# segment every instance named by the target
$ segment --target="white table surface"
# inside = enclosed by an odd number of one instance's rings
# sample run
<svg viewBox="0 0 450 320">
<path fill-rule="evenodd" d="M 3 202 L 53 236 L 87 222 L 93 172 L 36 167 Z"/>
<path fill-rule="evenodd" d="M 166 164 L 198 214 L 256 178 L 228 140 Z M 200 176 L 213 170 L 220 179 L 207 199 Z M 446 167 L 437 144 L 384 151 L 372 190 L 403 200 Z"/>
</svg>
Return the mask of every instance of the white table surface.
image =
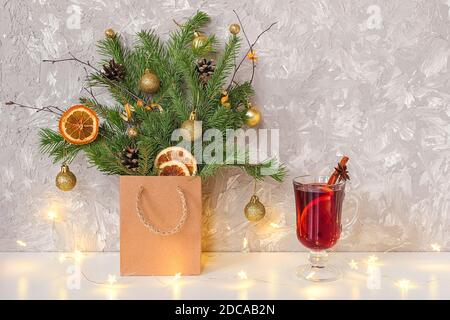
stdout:
<svg viewBox="0 0 450 320">
<path fill-rule="evenodd" d="M 333 253 L 332 261 L 345 269 L 345 276 L 338 281 L 326 283 L 313 283 L 295 278 L 295 266 L 306 261 L 306 253 L 204 253 L 202 258 L 203 262 L 203 270 L 201 276 L 133 277 L 119 277 L 119 253 L 0 253 L 0 299 L 7 299 L 450 299 L 450 253 L 438 252 L 428 253 Z M 117 282 L 112 285 L 108 283 L 108 275 L 116 276 Z M 353 258 L 354 262 L 352 270 L 349 263 Z"/>
</svg>

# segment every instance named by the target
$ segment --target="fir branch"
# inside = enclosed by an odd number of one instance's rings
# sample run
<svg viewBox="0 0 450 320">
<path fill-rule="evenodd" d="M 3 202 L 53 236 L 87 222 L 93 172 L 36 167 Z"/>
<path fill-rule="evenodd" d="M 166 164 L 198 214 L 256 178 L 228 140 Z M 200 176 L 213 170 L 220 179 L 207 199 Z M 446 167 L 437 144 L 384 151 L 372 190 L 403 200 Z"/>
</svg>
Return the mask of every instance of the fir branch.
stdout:
<svg viewBox="0 0 450 320">
<path fill-rule="evenodd" d="M 136 44 L 136 49 L 134 53 L 139 60 L 139 64 L 141 65 L 141 70 L 139 71 L 139 79 L 142 74 L 142 70 L 149 69 L 157 75 L 161 82 L 161 86 L 158 92 L 152 96 L 152 101 L 160 101 L 164 99 L 168 93 L 168 91 L 173 85 L 177 83 L 177 72 L 174 67 L 170 62 L 167 52 L 163 44 L 157 35 L 152 31 L 145 31 L 145 30 L 138 33 L 138 41 Z"/>
<path fill-rule="evenodd" d="M 254 95 L 254 90 L 250 82 L 245 82 L 239 85 L 232 86 L 228 93 L 229 97 L 229 101 L 231 105 L 236 107 L 247 102 L 248 101 L 250 97 Z"/>
<path fill-rule="evenodd" d="M 99 54 L 105 58 L 102 64 L 108 63 L 110 59 L 114 59 L 115 63 L 125 64 L 125 57 L 128 52 L 126 50 L 121 43 L 121 37 L 117 33 L 114 37 L 110 38 L 105 38 L 98 41 L 97 46 Z"/>
<path fill-rule="evenodd" d="M 218 129 L 223 132 L 227 129 L 236 129 L 242 127 L 244 123 L 245 119 L 245 111 L 241 111 L 229 110 L 223 107 L 218 107 L 220 108 L 214 109 L 214 113 L 211 114 L 204 122 L 203 128 L 206 130 L 212 128 Z"/>
<path fill-rule="evenodd" d="M 106 120 L 108 118 L 109 114 L 109 108 L 106 106 L 99 103 L 96 100 L 84 97 L 80 97 L 79 99 L 80 103 L 92 109 L 102 118 Z"/>
<path fill-rule="evenodd" d="M 260 163 L 251 165 L 252 164 L 246 164 L 241 166 L 246 172 L 248 174 L 253 177 L 257 180 L 263 180 L 266 176 L 269 176 L 273 179 L 278 182 L 282 182 L 286 174 L 286 167 L 283 165 L 278 163 L 278 160 L 274 158 L 268 159 Z M 266 173 L 270 173 L 269 175 Z"/>
<path fill-rule="evenodd" d="M 140 175 L 145 176 L 149 174 L 153 165 L 152 162 L 153 162 L 152 149 L 149 145 L 144 143 L 140 143 L 138 147 L 139 151 L 139 166 L 137 172 Z"/>
<path fill-rule="evenodd" d="M 235 35 L 231 35 L 225 47 L 224 51 L 222 55 L 217 62 L 216 67 L 214 73 L 211 78 L 208 82 L 206 90 L 208 99 L 219 100 L 220 92 L 234 65 L 234 60 L 240 47 L 240 39 Z"/>
<path fill-rule="evenodd" d="M 83 150 L 83 145 L 74 145 L 69 143 L 65 141 L 63 137 L 57 132 L 47 128 L 44 128 L 39 130 L 40 144 L 40 151 L 45 154 L 49 154 L 53 159 L 53 164 L 61 161 L 69 163 L 73 161 L 73 160 L 79 152 Z"/>
<path fill-rule="evenodd" d="M 123 136 L 121 137 L 120 136 L 109 139 L 108 142 L 103 138 L 98 139 L 92 143 L 87 145 L 84 151 L 88 159 L 89 163 L 95 166 L 102 172 L 111 175 L 133 175 L 134 172 L 126 168 L 120 161 L 120 155 L 122 151 L 122 145 L 129 145 L 129 141 L 125 142 L 123 140 L 127 138 Z"/>
<path fill-rule="evenodd" d="M 215 35 L 211 35 L 209 36 L 208 36 L 207 40 L 203 46 L 199 48 L 192 48 L 192 50 L 196 58 L 198 58 L 206 56 L 216 52 L 216 46 L 218 42 L 218 41 Z"/>
<path fill-rule="evenodd" d="M 173 56 L 174 53 L 180 50 L 185 48 L 192 40 L 194 32 L 206 24 L 210 20 L 208 15 L 205 12 L 199 11 L 185 23 L 177 30 L 171 33 L 170 38 L 167 44 L 167 48 L 169 55 Z"/>
<path fill-rule="evenodd" d="M 178 66 L 183 78 L 184 82 L 188 89 L 189 94 L 188 96 L 191 100 L 191 104 L 193 108 L 197 109 L 198 116 L 201 120 L 202 116 L 202 112 L 201 110 L 204 105 L 206 101 L 205 92 L 201 84 L 197 73 L 195 69 L 195 57 L 192 52 L 185 50 L 181 50 L 176 53 L 174 57 L 178 62 Z"/>
</svg>

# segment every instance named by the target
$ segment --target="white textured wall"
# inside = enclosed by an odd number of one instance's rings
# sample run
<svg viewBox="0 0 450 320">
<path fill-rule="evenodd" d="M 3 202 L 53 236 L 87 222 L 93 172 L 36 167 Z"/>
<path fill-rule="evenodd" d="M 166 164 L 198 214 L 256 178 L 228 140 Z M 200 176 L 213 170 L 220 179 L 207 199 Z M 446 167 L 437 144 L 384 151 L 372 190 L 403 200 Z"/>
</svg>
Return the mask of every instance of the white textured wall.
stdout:
<svg viewBox="0 0 450 320">
<path fill-rule="evenodd" d="M 265 127 L 281 128 L 281 157 L 293 174 L 321 170 L 325 173 L 341 153 L 349 154 L 352 179 L 347 195 L 346 215 L 357 209 L 358 221 L 349 237 L 336 247 L 342 250 L 430 250 L 430 243 L 439 243 L 445 250 L 450 248 L 450 180 L 449 143 L 450 89 L 449 56 L 450 12 L 448 0 L 356 1 L 290 1 L 270 0 L 248 1 L 169 1 L 93 1 L 89 0 L 57 1 L 12 1 L 0 0 L 0 101 L 16 100 L 27 104 L 68 106 L 77 101 L 85 72 L 76 64 L 42 64 L 41 59 L 64 57 L 70 51 L 84 59 L 95 58 L 95 41 L 103 36 L 103 30 L 111 26 L 131 41 L 133 33 L 143 28 L 155 28 L 164 36 L 175 27 L 172 18 L 180 22 L 198 9 L 206 10 L 213 18 L 209 30 L 223 40 L 228 36 L 227 26 L 235 20 L 232 9 L 239 11 L 251 38 L 274 20 L 279 24 L 261 39 L 257 48 L 260 57 L 255 83 L 257 94 L 255 101 L 263 110 Z M 118 250 L 118 178 L 105 176 L 88 167 L 82 156 L 71 166 L 80 181 L 74 192 L 62 193 L 55 188 L 53 180 L 59 168 L 38 152 L 37 127 L 56 126 L 58 120 L 50 115 L 2 108 L 0 120 L 0 250 L 17 251 L 17 238 L 28 243 L 26 250 L 84 250 Z M 282 186 L 268 181 L 260 186 L 260 197 L 269 209 L 267 218 L 254 226 L 246 222 L 242 210 L 252 191 L 251 180 L 233 170 L 207 183 L 205 195 L 204 250 L 241 250 L 245 236 L 250 250 L 302 250 L 294 231 L 294 206 L 290 176 Z M 53 224 L 44 218 L 51 206 L 59 210 L 62 220 Z M 79 25 L 76 17 L 80 11 L 82 16 Z"/>
</svg>

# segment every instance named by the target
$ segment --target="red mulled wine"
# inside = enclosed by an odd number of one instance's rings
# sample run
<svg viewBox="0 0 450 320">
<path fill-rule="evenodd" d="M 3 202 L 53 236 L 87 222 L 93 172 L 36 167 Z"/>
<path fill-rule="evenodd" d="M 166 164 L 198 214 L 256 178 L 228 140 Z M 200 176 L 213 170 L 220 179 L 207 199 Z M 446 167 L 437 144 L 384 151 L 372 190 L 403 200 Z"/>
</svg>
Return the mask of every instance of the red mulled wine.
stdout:
<svg viewBox="0 0 450 320">
<path fill-rule="evenodd" d="M 303 245 L 312 250 L 324 250 L 332 247 L 339 239 L 341 232 L 341 213 L 345 190 L 344 189 L 345 185 L 337 185 L 329 186 L 325 183 L 310 183 L 306 184 L 294 184 L 295 197 L 296 203 L 297 231 L 297 236 L 299 240 Z"/>
</svg>

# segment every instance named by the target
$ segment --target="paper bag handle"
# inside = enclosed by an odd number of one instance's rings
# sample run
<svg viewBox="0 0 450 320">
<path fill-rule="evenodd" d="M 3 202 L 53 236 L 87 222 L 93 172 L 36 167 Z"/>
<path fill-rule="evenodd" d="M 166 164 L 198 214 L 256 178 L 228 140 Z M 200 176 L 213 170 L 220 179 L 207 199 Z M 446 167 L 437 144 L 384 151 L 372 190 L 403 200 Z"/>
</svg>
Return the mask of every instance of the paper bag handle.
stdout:
<svg viewBox="0 0 450 320">
<path fill-rule="evenodd" d="M 176 190 L 179 195 L 182 207 L 182 215 L 180 219 L 176 225 L 172 229 L 168 230 L 162 230 L 155 226 L 145 218 L 145 216 L 140 206 L 140 203 L 144 189 L 145 188 L 141 185 L 138 192 L 136 200 L 136 208 L 137 214 L 139 218 L 144 225 L 144 226 L 157 235 L 166 236 L 172 235 L 178 233 L 186 222 L 188 213 L 185 196 L 183 192 L 179 186 L 176 187 Z"/>
</svg>

